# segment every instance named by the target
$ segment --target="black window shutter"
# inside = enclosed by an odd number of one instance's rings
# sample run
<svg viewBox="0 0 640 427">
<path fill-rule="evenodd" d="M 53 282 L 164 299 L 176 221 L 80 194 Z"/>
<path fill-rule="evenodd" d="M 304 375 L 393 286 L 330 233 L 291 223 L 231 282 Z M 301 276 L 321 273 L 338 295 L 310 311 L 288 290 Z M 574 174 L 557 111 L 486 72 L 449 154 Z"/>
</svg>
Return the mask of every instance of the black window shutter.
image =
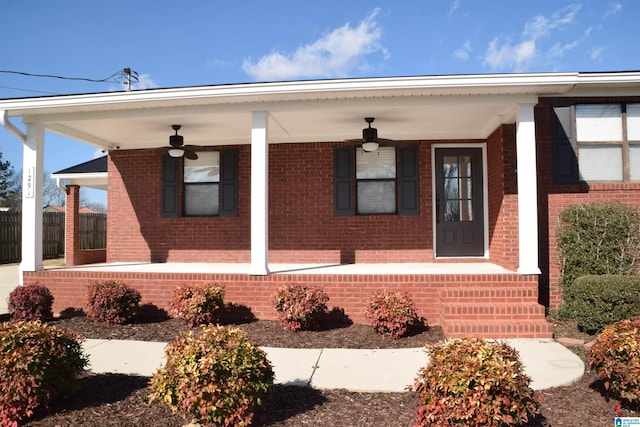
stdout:
<svg viewBox="0 0 640 427">
<path fill-rule="evenodd" d="M 174 158 L 167 155 L 163 158 L 162 181 L 162 199 L 161 216 L 164 218 L 174 218 L 178 217 L 179 171 L 179 158 Z"/>
<path fill-rule="evenodd" d="M 418 157 L 418 150 L 416 145 L 403 147 L 398 148 L 398 154 L 399 158 L 398 165 L 399 169 L 398 173 L 399 181 L 399 213 L 402 215 L 419 215 L 420 211 L 419 196 L 419 180 Z"/>
<path fill-rule="evenodd" d="M 342 146 L 334 149 L 334 216 L 349 216 L 353 215 L 354 207 L 353 195 L 354 165 L 354 150 L 352 146 Z"/>
<path fill-rule="evenodd" d="M 225 150 L 220 153 L 221 172 L 220 175 L 220 216 L 227 217 L 238 217 L 238 150 Z"/>
<path fill-rule="evenodd" d="M 554 172 L 554 182 L 557 184 L 572 184 L 578 182 L 578 172 L 577 147 L 574 126 L 574 106 L 564 106 L 562 107 L 554 107 L 553 112 L 553 150 Z"/>
</svg>

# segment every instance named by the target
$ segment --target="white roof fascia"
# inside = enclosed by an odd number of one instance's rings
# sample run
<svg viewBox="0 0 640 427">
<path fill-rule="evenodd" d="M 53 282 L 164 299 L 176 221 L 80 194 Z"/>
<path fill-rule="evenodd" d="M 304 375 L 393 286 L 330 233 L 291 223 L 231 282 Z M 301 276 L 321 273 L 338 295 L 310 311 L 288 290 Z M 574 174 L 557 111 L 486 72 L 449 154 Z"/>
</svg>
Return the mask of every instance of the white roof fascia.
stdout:
<svg viewBox="0 0 640 427">
<path fill-rule="evenodd" d="M 245 84 L 145 90 L 139 91 L 106 93 L 0 100 L 0 110 L 7 110 L 10 116 L 28 115 L 30 110 L 65 109 L 103 109 L 107 104 L 114 108 L 136 108 L 138 103 L 177 103 L 181 100 L 208 99 L 208 103 L 245 103 L 261 97 L 264 102 L 291 101 L 309 101 L 326 98 L 343 98 L 347 92 L 353 96 L 371 91 L 372 93 L 389 92 L 384 95 L 390 97 L 411 94 L 462 95 L 489 94 L 499 89 L 501 94 L 516 94 L 561 93 L 571 88 L 578 81 L 579 75 L 575 73 L 544 73 L 539 74 L 502 74 L 447 76 L 407 77 L 332 80 L 302 81 L 271 83 L 249 83 Z"/>
</svg>

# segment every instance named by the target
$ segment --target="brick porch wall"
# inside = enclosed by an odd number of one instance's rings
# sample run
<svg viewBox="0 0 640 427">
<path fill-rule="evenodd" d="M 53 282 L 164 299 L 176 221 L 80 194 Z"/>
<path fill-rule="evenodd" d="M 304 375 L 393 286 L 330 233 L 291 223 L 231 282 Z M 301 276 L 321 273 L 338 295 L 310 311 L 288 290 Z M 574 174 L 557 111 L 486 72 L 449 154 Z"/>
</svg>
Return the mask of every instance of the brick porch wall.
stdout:
<svg viewBox="0 0 640 427">
<path fill-rule="evenodd" d="M 418 141 L 420 177 L 420 214 L 415 216 L 391 215 L 363 215 L 336 217 L 333 213 L 333 148 L 341 143 L 275 144 L 270 146 L 269 167 L 269 248 L 269 261 L 273 263 L 293 262 L 300 263 L 433 262 L 431 144 L 479 142 L 475 141 Z M 239 214 L 237 218 L 205 217 L 160 218 L 161 173 L 161 154 L 153 150 L 114 151 L 110 154 L 107 239 L 107 262 L 250 262 L 250 145 L 231 147 L 239 150 Z M 501 162 L 513 155 L 513 133 L 508 126 L 495 132 L 489 144 L 490 174 L 496 169 L 497 175 L 490 176 L 490 214 L 492 225 L 491 261 L 513 268 L 513 233 L 513 204 L 503 190 L 511 178 L 513 164 L 500 166 Z"/>
<path fill-rule="evenodd" d="M 487 145 L 489 232 L 489 248 L 491 261 L 514 271 L 518 268 L 519 258 L 517 247 L 519 226 L 518 221 L 517 186 L 515 142 L 515 125 L 502 125 L 488 138 Z"/>
<path fill-rule="evenodd" d="M 152 303 L 161 308 L 167 309 L 175 286 L 186 283 L 203 282 L 213 282 L 226 286 L 225 302 L 245 305 L 258 319 L 275 319 L 271 297 L 279 286 L 295 283 L 305 283 L 324 288 L 330 297 L 329 309 L 336 307 L 343 310 L 354 323 L 366 323 L 365 312 L 368 300 L 378 290 L 406 291 L 417 306 L 419 315 L 425 317 L 430 325 L 441 325 L 448 337 L 473 336 L 492 338 L 522 337 L 551 338 L 551 328 L 544 318 L 544 308 L 537 304 L 537 277 L 514 274 L 478 274 L 474 275 L 452 274 L 420 275 L 369 275 L 275 274 L 268 276 L 250 276 L 246 274 L 152 273 L 72 271 L 61 269 L 24 273 L 24 284 L 38 282 L 50 288 L 55 298 L 53 310 L 56 314 L 68 308 L 83 308 L 87 285 L 97 281 L 114 280 L 122 281 L 139 290 L 143 297 L 142 303 Z"/>
</svg>

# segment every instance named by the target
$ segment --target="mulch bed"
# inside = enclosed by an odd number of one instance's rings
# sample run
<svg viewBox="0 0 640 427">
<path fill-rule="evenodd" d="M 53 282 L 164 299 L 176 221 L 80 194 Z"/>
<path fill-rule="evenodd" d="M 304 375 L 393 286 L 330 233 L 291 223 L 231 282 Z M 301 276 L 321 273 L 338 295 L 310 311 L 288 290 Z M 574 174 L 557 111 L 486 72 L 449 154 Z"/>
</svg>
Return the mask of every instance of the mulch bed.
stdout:
<svg viewBox="0 0 640 427">
<path fill-rule="evenodd" d="M 414 424 L 414 413 L 418 398 L 414 392 L 396 393 L 361 393 L 342 390 L 320 390 L 291 386 L 276 386 L 265 406 L 264 412 L 256 417 L 255 425 L 276 426 L 328 425 L 335 426 L 410 426 Z M 56 399 L 46 413 L 35 415 L 25 426 L 168 426 L 184 426 L 188 422 L 172 412 L 162 403 L 147 403 L 148 378 L 113 374 L 87 374 L 82 380 L 80 390 Z M 396 340 L 387 339 L 374 333 L 369 326 L 340 323 L 329 323 L 317 331 L 295 333 L 284 331 L 277 322 L 246 319 L 238 322 L 225 322 L 231 326 L 239 327 L 261 346 L 303 348 L 400 348 L 421 347 L 425 344 L 443 339 L 442 331 L 438 328 L 423 327 L 414 330 L 410 336 Z M 602 383 L 593 372 L 587 372 L 581 380 L 570 386 L 546 390 L 538 392 L 541 414 L 529 423 L 529 427 L 568 426 L 613 426 L 615 416 L 640 417 L 640 411 L 626 408 L 615 400 L 606 398 Z M 133 324 L 114 326 L 91 323 L 83 315 L 50 321 L 60 328 L 80 333 L 86 338 L 151 340 L 165 342 L 173 339 L 182 332 L 189 330 L 184 321 L 176 319 L 146 317 Z M 560 324 L 555 327 L 564 334 L 571 334 L 572 325 Z"/>
</svg>

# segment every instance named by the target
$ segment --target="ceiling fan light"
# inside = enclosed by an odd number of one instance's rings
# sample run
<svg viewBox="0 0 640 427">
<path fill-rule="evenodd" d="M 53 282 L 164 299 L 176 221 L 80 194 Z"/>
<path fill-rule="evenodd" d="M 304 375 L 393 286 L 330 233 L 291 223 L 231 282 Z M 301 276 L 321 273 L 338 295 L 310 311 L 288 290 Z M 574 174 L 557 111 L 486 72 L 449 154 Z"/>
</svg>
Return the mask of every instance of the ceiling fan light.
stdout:
<svg viewBox="0 0 640 427">
<path fill-rule="evenodd" d="M 170 157 L 178 158 L 184 156 L 184 150 L 179 148 L 172 148 L 168 150 L 168 153 Z"/>
<path fill-rule="evenodd" d="M 362 149 L 366 152 L 370 152 L 375 151 L 379 148 L 379 144 L 376 142 L 364 142 L 362 145 Z"/>
</svg>

